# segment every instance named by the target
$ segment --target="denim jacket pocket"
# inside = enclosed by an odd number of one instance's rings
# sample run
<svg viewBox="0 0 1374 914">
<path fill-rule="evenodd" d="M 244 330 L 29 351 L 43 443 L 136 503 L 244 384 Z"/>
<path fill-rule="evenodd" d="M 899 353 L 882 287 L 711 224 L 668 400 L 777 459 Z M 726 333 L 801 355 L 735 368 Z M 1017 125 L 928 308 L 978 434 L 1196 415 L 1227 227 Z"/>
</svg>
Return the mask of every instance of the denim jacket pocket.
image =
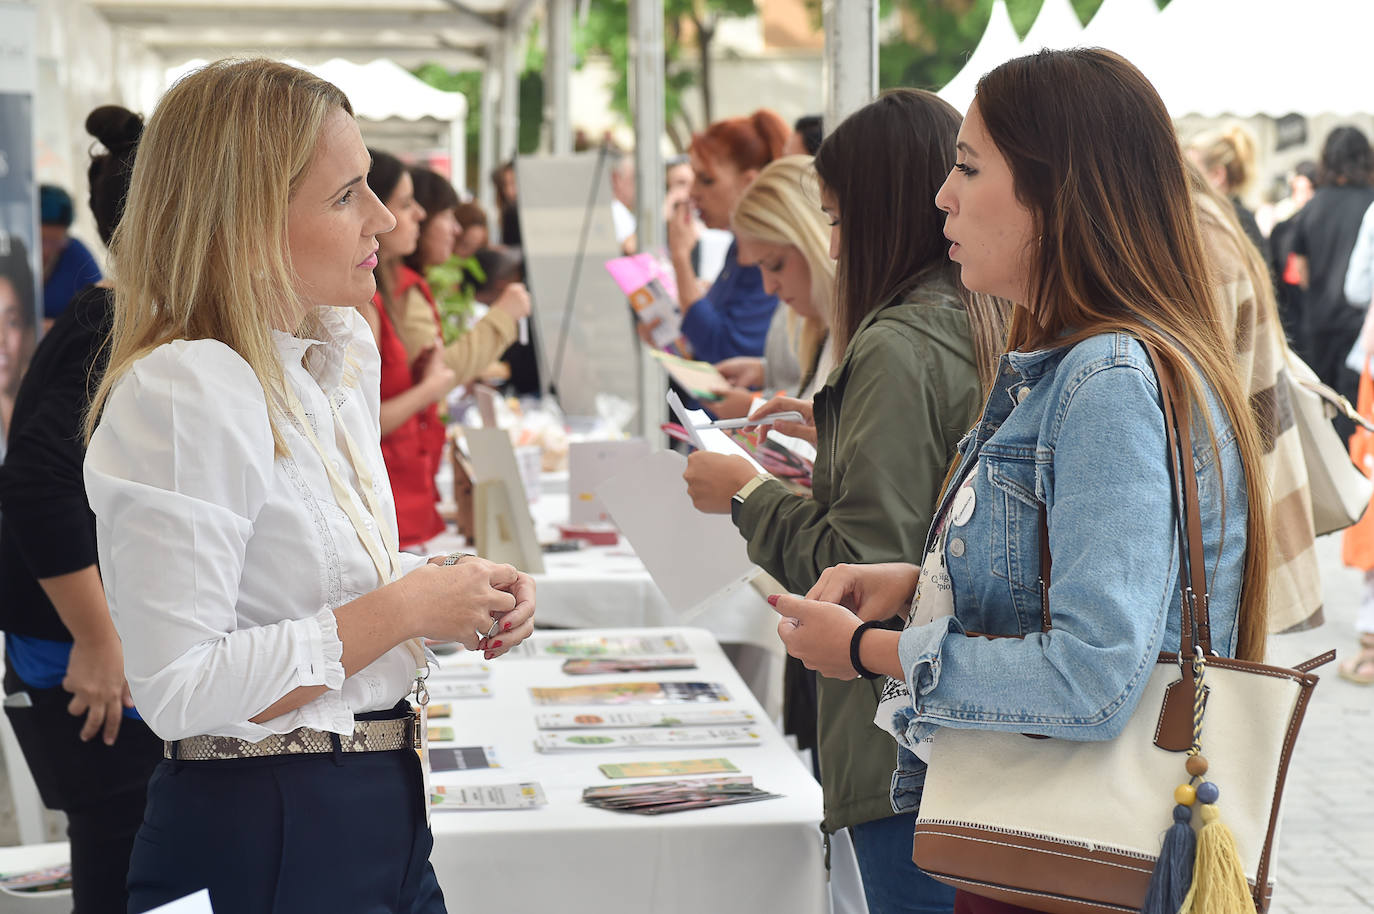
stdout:
<svg viewBox="0 0 1374 914">
<path fill-rule="evenodd" d="M 1040 596 L 1039 526 L 1043 502 L 1038 495 L 1038 468 L 1034 449 L 989 445 L 983 449 L 981 457 L 992 497 L 989 524 L 990 570 L 993 576 L 1006 582 L 1021 625 L 1020 634 L 1039 630 Z"/>
</svg>

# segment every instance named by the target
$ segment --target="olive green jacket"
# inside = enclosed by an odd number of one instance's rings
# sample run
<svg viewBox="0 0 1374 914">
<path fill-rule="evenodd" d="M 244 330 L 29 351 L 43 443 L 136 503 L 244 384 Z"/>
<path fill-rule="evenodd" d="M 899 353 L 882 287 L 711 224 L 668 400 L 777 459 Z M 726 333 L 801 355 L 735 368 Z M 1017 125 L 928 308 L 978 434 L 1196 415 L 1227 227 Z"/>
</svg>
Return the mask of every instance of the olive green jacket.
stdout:
<svg viewBox="0 0 1374 914">
<path fill-rule="evenodd" d="M 818 442 L 811 499 L 790 494 L 775 480 L 755 488 L 739 510 L 738 527 L 748 542 L 749 557 L 795 593 L 806 593 L 825 569 L 840 563 L 918 562 L 937 497 L 958 441 L 975 419 L 982 404 L 967 315 L 951 282 L 940 276 L 919 285 L 904 298 L 867 316 L 813 403 Z M 825 805 L 824 830 L 829 831 L 893 815 L 888 795 L 897 750 L 890 736 L 873 724 L 881 683 L 862 679 L 848 682 L 818 678 L 818 751 Z"/>
</svg>

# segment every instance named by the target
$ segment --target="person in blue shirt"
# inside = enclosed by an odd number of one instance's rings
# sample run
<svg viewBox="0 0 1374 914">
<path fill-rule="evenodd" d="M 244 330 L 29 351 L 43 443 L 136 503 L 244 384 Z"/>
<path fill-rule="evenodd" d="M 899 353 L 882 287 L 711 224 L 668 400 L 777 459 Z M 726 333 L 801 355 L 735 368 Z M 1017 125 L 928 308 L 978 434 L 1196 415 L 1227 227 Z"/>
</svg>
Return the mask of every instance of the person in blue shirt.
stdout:
<svg viewBox="0 0 1374 914">
<path fill-rule="evenodd" d="M 749 116 L 718 121 L 694 137 L 689 151 L 694 180 L 689 199 L 673 200 L 667 226 L 668 248 L 678 288 L 679 302 L 683 316 L 682 329 L 694 359 L 714 363 L 737 356 L 761 356 L 778 301 L 764 290 L 758 267 L 739 264 L 737 244 L 731 243 L 723 268 L 714 282 L 708 285 L 697 277 L 690 262 L 697 239 L 693 209 L 699 211 L 703 224 L 712 229 L 728 229 L 733 209 L 746 188 L 766 165 L 781 155 L 791 131 L 778 114 L 764 108 Z"/>
<path fill-rule="evenodd" d="M 44 184 L 40 188 L 41 233 L 43 266 L 43 294 L 44 326 L 45 332 L 59 314 L 64 311 L 79 290 L 101 281 L 102 273 L 91 252 L 79 241 L 68 233 L 74 218 L 73 202 L 67 192 L 59 187 Z"/>
</svg>

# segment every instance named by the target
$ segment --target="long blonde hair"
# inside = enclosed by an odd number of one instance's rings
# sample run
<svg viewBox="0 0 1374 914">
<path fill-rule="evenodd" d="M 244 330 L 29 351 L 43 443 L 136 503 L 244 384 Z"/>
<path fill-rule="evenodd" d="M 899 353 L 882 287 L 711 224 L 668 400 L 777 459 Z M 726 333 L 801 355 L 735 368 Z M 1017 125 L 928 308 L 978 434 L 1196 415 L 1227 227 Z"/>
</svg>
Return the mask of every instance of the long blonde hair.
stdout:
<svg viewBox="0 0 1374 914">
<path fill-rule="evenodd" d="M 764 168 L 746 190 L 736 205 L 731 221 L 735 235 L 760 242 L 792 246 L 802 254 L 810 270 L 812 307 L 820 317 L 800 318 L 793 313 L 788 313 L 788 327 L 796 346 L 804 375 L 809 376 L 834 318 L 835 262 L 829 257 L 829 225 L 820 207 L 812 156 L 792 155 L 775 160 Z"/>
<path fill-rule="evenodd" d="M 287 239 L 287 205 L 312 161 L 321 127 L 334 109 L 353 114 L 346 96 L 334 85 L 300 69 L 265 59 L 217 61 L 182 78 L 165 94 L 147 124 L 134 167 L 125 212 L 112 240 L 115 299 L 109 363 L 85 420 L 88 441 L 110 392 L 135 362 L 159 346 L 176 339 L 221 341 L 248 363 L 274 405 L 282 378 L 271 329 L 295 320 L 299 310 Z M 278 404 L 269 409 L 277 454 L 285 453 Z"/>
</svg>

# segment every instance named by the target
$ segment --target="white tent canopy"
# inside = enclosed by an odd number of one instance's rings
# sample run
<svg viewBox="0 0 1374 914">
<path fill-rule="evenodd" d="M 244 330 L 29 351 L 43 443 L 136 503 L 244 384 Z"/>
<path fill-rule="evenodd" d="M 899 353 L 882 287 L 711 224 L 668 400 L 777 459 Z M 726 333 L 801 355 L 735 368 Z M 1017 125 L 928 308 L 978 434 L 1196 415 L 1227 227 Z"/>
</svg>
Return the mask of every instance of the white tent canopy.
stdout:
<svg viewBox="0 0 1374 914">
<path fill-rule="evenodd" d="M 1006 43 L 1010 24 L 1000 0 L 996 0 L 988 29 L 965 68 L 939 94 L 958 108 L 966 108 L 978 79 L 989 70 L 1014 57 L 1047 47 L 1100 46 L 1116 51 L 1135 63 L 1156 87 L 1172 115 L 1232 116 L 1365 113 L 1374 109 L 1374 98 L 1367 86 L 1368 38 L 1374 34 L 1374 2 L 1343 0 L 1175 0 L 1159 11 L 1152 0 L 1106 0 L 1087 28 L 1081 28 L 1067 0 L 1047 0 L 1024 42 Z"/>
<path fill-rule="evenodd" d="M 446 146 L 455 168 L 455 183 L 462 185 L 461 170 L 465 157 L 465 123 L 468 105 L 462 93 L 439 90 L 423 82 L 390 59 L 379 59 L 363 64 L 335 58 L 314 66 L 293 59 L 286 62 L 310 71 L 337 86 L 349 99 L 357 118 L 376 126 L 366 131 L 370 141 L 387 148 L 404 149 L 404 145 Z M 204 65 L 205 60 L 194 60 L 169 69 L 166 74 L 167 84 Z"/>
<path fill-rule="evenodd" d="M 961 113 L 966 112 L 974 97 L 977 81 L 984 73 L 1019 54 L 1020 41 L 1013 26 L 1004 0 L 994 0 L 989 22 L 979 43 L 958 75 L 937 94 Z"/>
</svg>

